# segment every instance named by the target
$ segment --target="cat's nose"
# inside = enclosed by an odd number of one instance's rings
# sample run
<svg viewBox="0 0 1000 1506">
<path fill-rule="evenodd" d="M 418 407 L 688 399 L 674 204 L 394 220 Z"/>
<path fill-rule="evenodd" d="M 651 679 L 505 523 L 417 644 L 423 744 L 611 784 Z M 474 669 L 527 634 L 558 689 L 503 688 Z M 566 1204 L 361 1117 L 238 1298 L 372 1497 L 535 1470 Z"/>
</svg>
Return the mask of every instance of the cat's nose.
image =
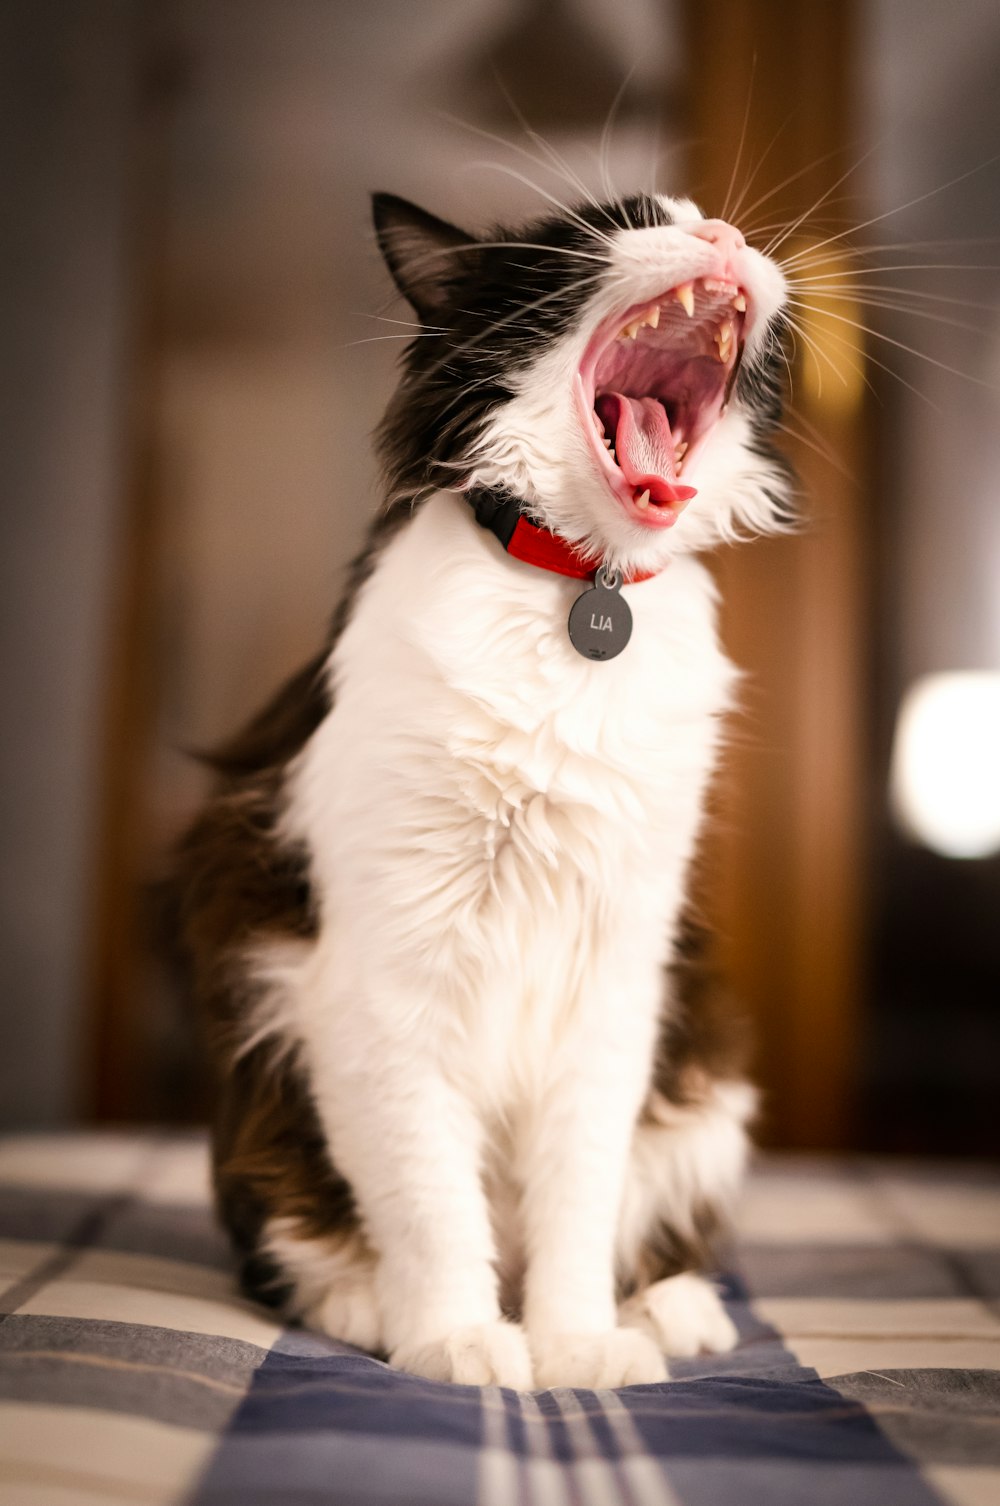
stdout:
<svg viewBox="0 0 1000 1506">
<path fill-rule="evenodd" d="M 734 270 L 733 264 L 736 254 L 745 248 L 746 243 L 743 235 L 737 228 L 720 219 L 710 219 L 697 222 L 685 228 L 693 235 L 707 241 L 717 248 L 722 260 L 721 271 L 723 275 Z"/>
</svg>

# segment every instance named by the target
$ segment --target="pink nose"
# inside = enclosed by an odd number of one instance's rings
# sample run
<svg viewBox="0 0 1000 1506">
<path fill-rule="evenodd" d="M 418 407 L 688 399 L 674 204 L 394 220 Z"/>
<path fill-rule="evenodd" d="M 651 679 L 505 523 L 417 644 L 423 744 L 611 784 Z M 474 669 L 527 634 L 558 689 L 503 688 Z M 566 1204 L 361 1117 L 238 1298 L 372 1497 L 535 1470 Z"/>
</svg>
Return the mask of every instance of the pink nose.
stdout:
<svg viewBox="0 0 1000 1506">
<path fill-rule="evenodd" d="M 697 222 L 686 227 L 692 235 L 705 240 L 716 247 L 722 260 L 722 273 L 732 271 L 735 257 L 738 252 L 745 248 L 745 239 L 741 232 L 733 226 L 720 219 L 711 219 Z"/>
</svg>

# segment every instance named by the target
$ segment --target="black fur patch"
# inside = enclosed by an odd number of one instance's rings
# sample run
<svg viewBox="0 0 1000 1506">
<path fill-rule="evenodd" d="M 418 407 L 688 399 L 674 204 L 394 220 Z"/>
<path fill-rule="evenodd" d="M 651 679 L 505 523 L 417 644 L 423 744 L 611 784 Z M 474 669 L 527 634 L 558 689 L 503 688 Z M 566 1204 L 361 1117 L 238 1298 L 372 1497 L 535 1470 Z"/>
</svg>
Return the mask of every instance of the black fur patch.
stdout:
<svg viewBox="0 0 1000 1506">
<path fill-rule="evenodd" d="M 450 271 L 434 324 L 408 345 L 403 358 L 403 379 L 377 437 L 391 495 L 412 498 L 461 481 L 461 465 L 490 415 L 513 395 L 508 381 L 573 325 L 583 304 L 607 269 L 609 248 L 602 237 L 619 229 L 668 225 L 672 219 L 654 197 L 638 196 L 599 208 L 585 204 L 574 211 L 575 218 L 550 216 L 514 230 L 501 226 L 449 253 Z"/>
</svg>

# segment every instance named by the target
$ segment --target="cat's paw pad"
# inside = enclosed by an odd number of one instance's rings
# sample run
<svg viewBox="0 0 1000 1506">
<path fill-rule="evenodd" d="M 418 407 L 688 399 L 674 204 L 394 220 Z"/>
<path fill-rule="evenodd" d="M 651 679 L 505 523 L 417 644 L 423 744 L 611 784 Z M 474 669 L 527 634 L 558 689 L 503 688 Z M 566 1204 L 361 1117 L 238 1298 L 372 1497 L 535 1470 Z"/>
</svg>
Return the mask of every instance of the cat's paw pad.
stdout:
<svg viewBox="0 0 1000 1506">
<path fill-rule="evenodd" d="M 667 1369 L 662 1353 L 651 1339 L 634 1328 L 619 1328 L 595 1334 L 556 1334 L 533 1337 L 531 1341 L 536 1385 L 540 1388 L 567 1386 L 594 1389 L 612 1389 L 631 1385 L 661 1382 L 667 1380 Z"/>
<path fill-rule="evenodd" d="M 678 1357 L 694 1356 L 701 1352 L 720 1353 L 732 1349 L 738 1343 L 738 1333 L 714 1287 L 705 1279 L 692 1273 L 684 1273 L 656 1283 L 630 1297 L 619 1310 L 619 1322 L 648 1334 L 666 1354 Z"/>
<path fill-rule="evenodd" d="M 497 1322 L 457 1329 L 437 1340 L 400 1345 L 391 1355 L 392 1365 L 432 1380 L 479 1386 L 498 1385 L 522 1391 L 531 1390 L 533 1382 L 531 1360 L 524 1332 L 512 1323 Z"/>
</svg>

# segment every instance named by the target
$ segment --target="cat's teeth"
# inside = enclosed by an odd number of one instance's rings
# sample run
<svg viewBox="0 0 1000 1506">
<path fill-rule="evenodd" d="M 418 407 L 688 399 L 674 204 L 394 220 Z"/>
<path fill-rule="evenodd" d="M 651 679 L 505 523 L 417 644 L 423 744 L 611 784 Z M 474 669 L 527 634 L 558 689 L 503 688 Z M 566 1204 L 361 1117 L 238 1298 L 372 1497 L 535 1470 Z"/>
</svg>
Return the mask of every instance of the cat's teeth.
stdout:
<svg viewBox="0 0 1000 1506">
<path fill-rule="evenodd" d="M 687 441 L 682 441 L 675 446 L 675 460 L 679 468 L 688 450 L 689 446 Z"/>
<path fill-rule="evenodd" d="M 683 308 L 690 319 L 694 313 L 694 290 L 692 281 L 676 286 L 673 291 L 673 295 Z"/>
<path fill-rule="evenodd" d="M 606 448 L 613 453 L 613 449 L 612 440 L 605 435 L 601 437 L 603 437 L 603 442 Z"/>
<path fill-rule="evenodd" d="M 641 510 L 646 510 L 650 503 L 650 493 L 649 489 L 645 489 L 634 497 L 635 505 Z"/>
<path fill-rule="evenodd" d="M 648 325 L 654 328 L 658 327 L 660 316 L 660 310 L 659 305 L 654 305 L 636 319 L 624 325 L 619 334 L 618 338 L 636 339 L 640 329 Z"/>
<path fill-rule="evenodd" d="M 735 285 L 729 281 L 710 278 L 703 278 L 702 283 L 706 292 L 731 298 L 736 294 L 737 290 Z"/>
<path fill-rule="evenodd" d="M 734 309 L 740 312 L 745 312 L 747 307 L 746 296 L 742 293 L 737 293 L 732 302 Z"/>
<path fill-rule="evenodd" d="M 724 363 L 728 361 L 732 353 L 733 345 L 733 327 L 731 323 L 727 322 L 717 328 L 714 335 L 719 361 Z"/>
</svg>

